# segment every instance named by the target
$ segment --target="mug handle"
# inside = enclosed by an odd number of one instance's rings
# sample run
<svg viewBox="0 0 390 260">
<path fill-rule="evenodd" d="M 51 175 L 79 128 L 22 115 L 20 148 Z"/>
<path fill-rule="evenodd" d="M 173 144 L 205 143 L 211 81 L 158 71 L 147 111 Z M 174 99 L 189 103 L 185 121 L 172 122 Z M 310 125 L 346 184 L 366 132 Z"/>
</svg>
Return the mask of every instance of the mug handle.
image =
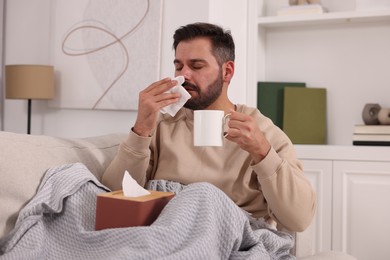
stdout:
<svg viewBox="0 0 390 260">
<path fill-rule="evenodd" d="M 231 113 L 226 114 L 223 118 L 223 123 L 222 121 L 223 126 L 223 130 L 226 124 L 229 120 L 227 119 L 230 119 Z M 223 133 L 223 137 L 227 137 L 228 135 L 228 133 L 224 131 Z"/>
</svg>

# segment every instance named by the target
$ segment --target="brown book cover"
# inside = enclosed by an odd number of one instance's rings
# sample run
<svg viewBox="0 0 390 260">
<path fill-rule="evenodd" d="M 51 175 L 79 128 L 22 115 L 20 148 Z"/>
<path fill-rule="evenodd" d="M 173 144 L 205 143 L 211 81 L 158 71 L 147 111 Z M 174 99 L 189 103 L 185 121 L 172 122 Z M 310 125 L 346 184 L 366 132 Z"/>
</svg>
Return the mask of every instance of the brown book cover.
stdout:
<svg viewBox="0 0 390 260">
<path fill-rule="evenodd" d="M 138 197 L 125 197 L 122 190 L 110 192 L 97 195 L 96 210 L 96 218 L 95 229 L 100 230 L 108 228 L 133 227 L 134 226 L 146 226 L 150 225 L 155 221 L 166 204 L 174 197 L 174 193 L 170 192 L 150 191 L 152 194 Z"/>
</svg>

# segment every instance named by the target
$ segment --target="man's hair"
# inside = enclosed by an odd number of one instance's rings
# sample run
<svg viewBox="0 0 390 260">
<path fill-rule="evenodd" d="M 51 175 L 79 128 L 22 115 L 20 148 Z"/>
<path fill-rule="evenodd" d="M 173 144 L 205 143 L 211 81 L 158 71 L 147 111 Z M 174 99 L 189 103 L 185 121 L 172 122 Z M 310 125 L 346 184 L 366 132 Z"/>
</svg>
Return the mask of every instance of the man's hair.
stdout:
<svg viewBox="0 0 390 260">
<path fill-rule="evenodd" d="M 218 26 L 213 24 L 205 23 L 194 23 L 183 26 L 176 30 L 173 36 L 174 41 L 173 44 L 173 48 L 175 52 L 178 45 L 181 41 L 185 41 L 190 40 L 197 38 L 204 37 L 210 39 L 212 47 L 211 51 L 220 66 L 225 62 L 235 60 L 235 45 L 230 30 L 225 30 Z"/>
</svg>

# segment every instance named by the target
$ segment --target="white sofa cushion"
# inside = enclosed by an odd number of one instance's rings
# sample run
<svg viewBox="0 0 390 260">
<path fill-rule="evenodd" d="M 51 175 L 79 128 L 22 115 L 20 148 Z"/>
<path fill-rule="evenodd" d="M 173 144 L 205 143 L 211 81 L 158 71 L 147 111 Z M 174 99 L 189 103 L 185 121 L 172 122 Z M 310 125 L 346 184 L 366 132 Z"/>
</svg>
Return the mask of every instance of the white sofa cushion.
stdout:
<svg viewBox="0 0 390 260">
<path fill-rule="evenodd" d="M 42 177 L 47 169 L 68 163 L 83 162 L 93 174 L 100 180 L 104 171 L 113 158 L 117 151 L 119 143 L 126 137 L 126 134 L 112 134 L 101 136 L 77 139 L 73 138 L 68 139 L 55 137 L 12 133 L 8 132 L 0 132 L 0 203 L 1 207 L 0 214 L 0 239 L 14 227 L 17 216 L 20 210 L 36 193 Z"/>
</svg>

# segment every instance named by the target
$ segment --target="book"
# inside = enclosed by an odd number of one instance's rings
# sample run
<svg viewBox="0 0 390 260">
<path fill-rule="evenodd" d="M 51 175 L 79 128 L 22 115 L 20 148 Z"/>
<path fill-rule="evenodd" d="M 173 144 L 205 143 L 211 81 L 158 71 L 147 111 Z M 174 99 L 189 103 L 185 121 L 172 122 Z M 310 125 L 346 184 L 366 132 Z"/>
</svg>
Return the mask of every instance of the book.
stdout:
<svg viewBox="0 0 390 260">
<path fill-rule="evenodd" d="M 282 8 L 277 11 L 277 16 L 297 15 L 308 14 L 322 14 L 326 12 L 326 10 L 322 5 L 318 4 L 308 4 L 304 5 L 294 5 Z"/>
<path fill-rule="evenodd" d="M 390 125 L 355 125 L 354 128 L 354 133 L 357 134 L 390 134 Z"/>
<path fill-rule="evenodd" d="M 353 141 L 386 141 L 390 142 L 390 134 L 353 134 L 353 138 L 352 136 Z"/>
<path fill-rule="evenodd" d="M 360 146 L 390 146 L 390 141 L 353 141 L 353 145 Z"/>
<path fill-rule="evenodd" d="M 327 142 L 326 101 L 326 88 L 294 88 L 286 87 L 284 90 L 284 104 L 283 129 L 294 144 L 326 144 Z"/>
<path fill-rule="evenodd" d="M 297 87 L 301 88 L 306 87 L 306 83 L 302 82 L 280 82 L 262 81 L 258 83 L 257 100 L 257 107 L 261 113 L 271 119 L 275 125 L 276 125 L 283 130 L 283 123 L 284 89 L 286 87 Z"/>
</svg>

